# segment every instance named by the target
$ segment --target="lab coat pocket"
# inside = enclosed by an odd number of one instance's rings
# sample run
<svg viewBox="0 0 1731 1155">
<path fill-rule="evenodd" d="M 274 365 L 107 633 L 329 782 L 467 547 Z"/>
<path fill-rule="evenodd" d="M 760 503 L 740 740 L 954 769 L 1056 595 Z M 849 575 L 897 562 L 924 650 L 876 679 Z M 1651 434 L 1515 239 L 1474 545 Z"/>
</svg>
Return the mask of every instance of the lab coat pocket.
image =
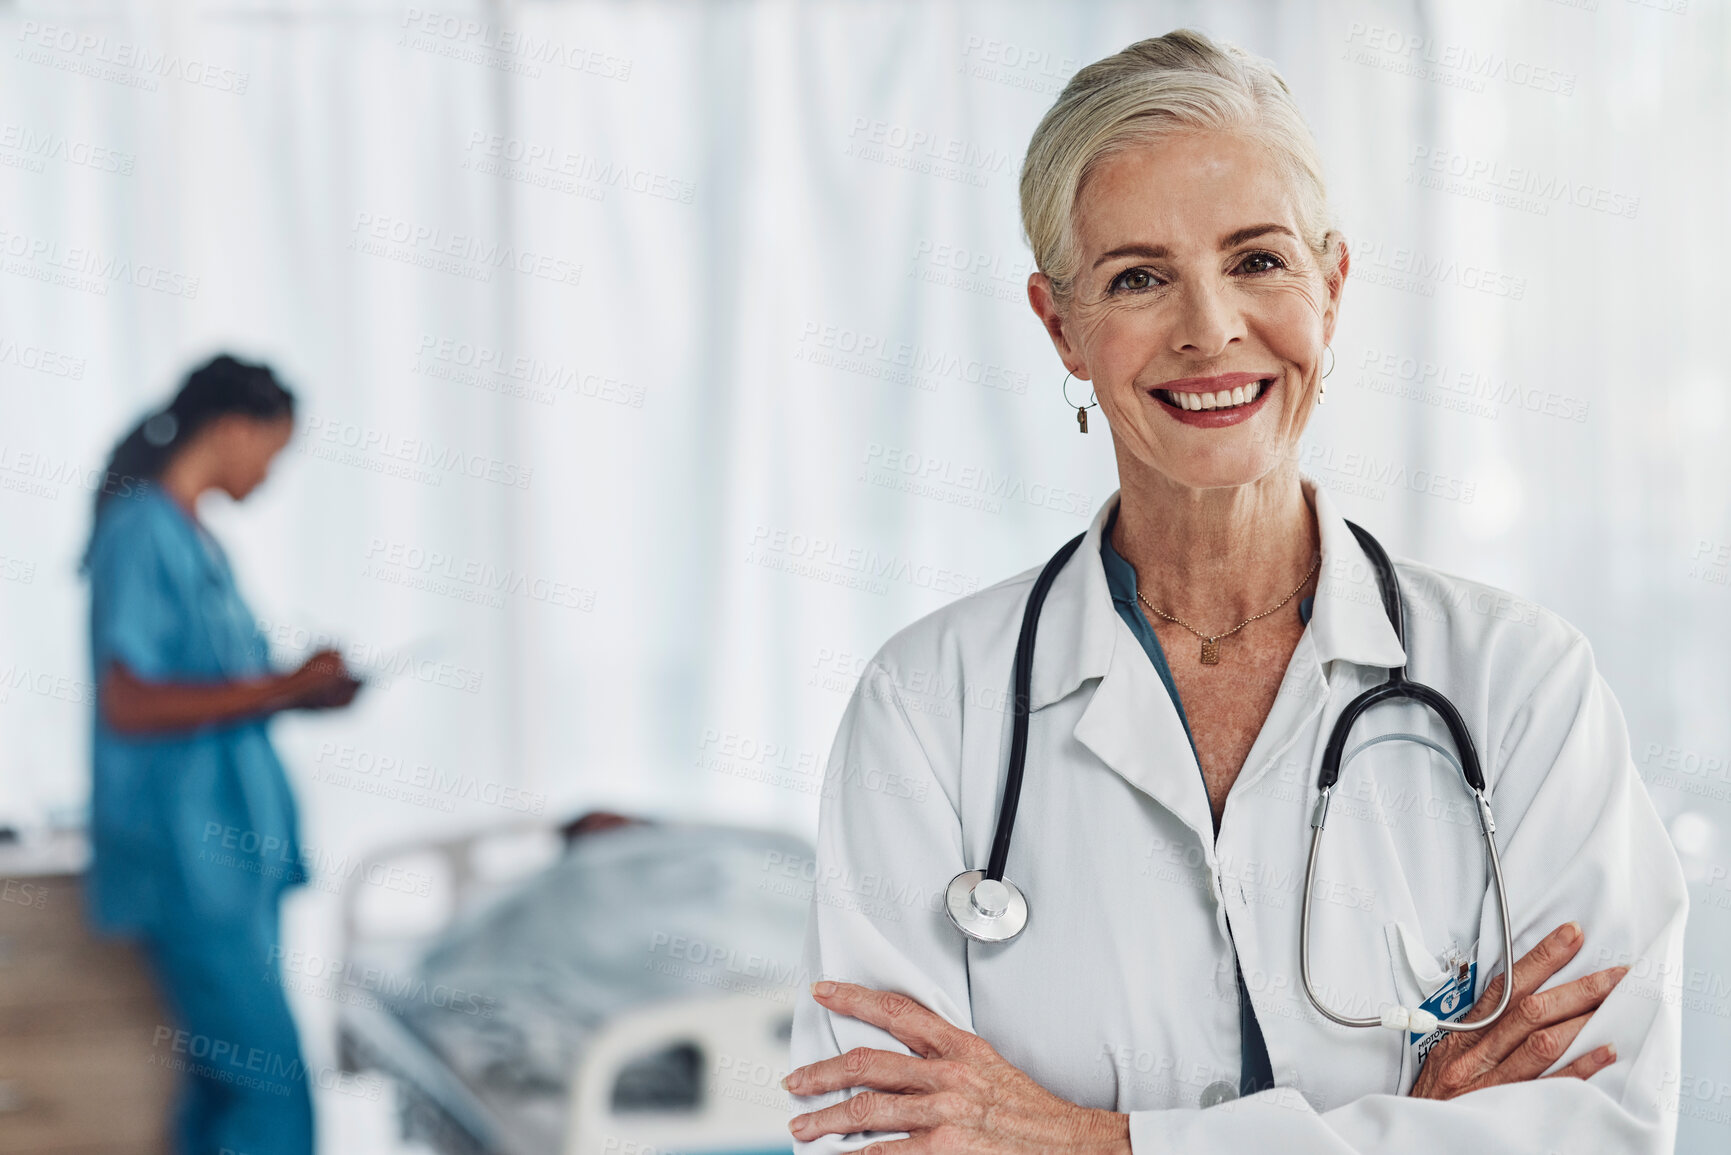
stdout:
<svg viewBox="0 0 1731 1155">
<path fill-rule="evenodd" d="M 1472 1004 L 1476 979 L 1475 948 L 1463 949 L 1451 941 L 1439 956 L 1427 950 L 1419 933 L 1403 923 L 1392 921 L 1385 925 L 1385 935 L 1395 992 L 1401 1007 L 1424 1010 L 1440 1021 L 1451 1021 L 1463 1016 Z M 1424 1033 L 1404 1030 L 1397 1093 L 1408 1094 L 1430 1049 L 1447 1036 L 1445 1032 L 1435 1029 Z"/>
</svg>

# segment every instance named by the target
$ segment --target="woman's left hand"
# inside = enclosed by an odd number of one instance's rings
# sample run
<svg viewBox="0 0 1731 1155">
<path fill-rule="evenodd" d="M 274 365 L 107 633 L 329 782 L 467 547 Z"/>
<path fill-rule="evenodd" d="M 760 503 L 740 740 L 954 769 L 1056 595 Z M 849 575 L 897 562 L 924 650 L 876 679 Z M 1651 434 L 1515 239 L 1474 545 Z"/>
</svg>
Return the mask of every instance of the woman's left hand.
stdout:
<svg viewBox="0 0 1731 1155">
<path fill-rule="evenodd" d="M 847 983 L 823 981 L 813 985 L 813 998 L 826 1009 L 882 1028 L 913 1051 L 913 1056 L 863 1047 L 792 1071 L 782 1083 L 791 1093 L 808 1096 L 857 1087 L 869 1088 L 841 1103 L 791 1120 L 789 1129 L 798 1140 L 865 1131 L 906 1131 L 909 1139 L 869 1145 L 861 1150 L 916 1155 L 928 1152 L 1006 1153 L 1063 1152 L 1129 1155 L 1128 1115 L 1080 1106 L 1053 1095 L 1003 1058 L 986 1040 L 953 1025 L 907 996 Z"/>
</svg>

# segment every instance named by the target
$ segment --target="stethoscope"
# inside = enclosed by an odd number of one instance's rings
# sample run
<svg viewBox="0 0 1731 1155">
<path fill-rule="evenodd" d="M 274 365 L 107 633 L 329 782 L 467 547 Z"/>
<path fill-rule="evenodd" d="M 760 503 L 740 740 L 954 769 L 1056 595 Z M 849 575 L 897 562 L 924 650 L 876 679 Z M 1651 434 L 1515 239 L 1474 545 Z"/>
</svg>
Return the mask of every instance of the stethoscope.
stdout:
<svg viewBox="0 0 1731 1155">
<path fill-rule="evenodd" d="M 1307 997 L 1326 1018 L 1345 1027 L 1379 1027 L 1425 1034 L 1437 1029 L 1458 1033 L 1486 1029 L 1503 1016 L 1510 999 L 1510 984 L 1505 982 L 1497 1007 L 1489 1016 L 1469 1023 L 1443 1022 L 1423 1007 L 1390 1007 L 1374 1018 L 1339 1015 L 1322 1001 L 1311 978 L 1310 947 L 1313 881 L 1331 796 L 1343 767 L 1368 747 L 1394 740 L 1413 741 L 1437 753 L 1460 774 L 1476 801 L 1482 837 L 1494 879 L 1501 923 L 1505 968 L 1513 961 L 1512 932 L 1502 870 L 1494 838 L 1495 824 L 1475 746 L 1460 714 L 1447 697 L 1435 689 L 1408 679 L 1404 665 L 1389 669 L 1387 680 L 1359 694 L 1343 709 L 1326 742 L 1318 782 L 1319 794 L 1311 815 L 1312 832 L 1303 889 L 1300 946 L 1301 974 Z M 1040 610 L 1054 579 L 1085 538 L 1084 533 L 1065 543 L 1043 568 L 1033 585 L 1021 624 L 1013 664 L 1012 732 L 1006 780 L 987 869 L 960 872 L 947 887 L 945 912 L 966 937 L 990 944 L 1013 940 L 1026 927 L 1030 910 L 1025 896 L 1004 874 L 1023 779 L 1030 709 L 1033 648 Z M 1403 699 L 1419 702 L 1441 718 L 1460 757 L 1426 736 L 1394 732 L 1368 739 L 1342 755 L 1353 723 L 1373 705 Z M 1349 520 L 1347 524 L 1372 561 L 1383 606 L 1399 643 L 1405 648 L 1403 603 L 1393 566 L 1386 552 L 1369 532 Z"/>
</svg>

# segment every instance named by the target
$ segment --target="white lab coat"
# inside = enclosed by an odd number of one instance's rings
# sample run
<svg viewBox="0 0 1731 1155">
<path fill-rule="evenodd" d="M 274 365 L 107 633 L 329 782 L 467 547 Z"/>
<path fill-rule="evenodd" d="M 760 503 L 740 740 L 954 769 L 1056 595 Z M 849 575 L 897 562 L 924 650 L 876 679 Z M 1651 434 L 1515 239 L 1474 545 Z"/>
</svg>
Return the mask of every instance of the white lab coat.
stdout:
<svg viewBox="0 0 1731 1155">
<path fill-rule="evenodd" d="M 1052 586 L 1037 632 L 1026 776 L 1006 873 L 1027 894 L 1031 919 L 1020 938 L 991 946 L 963 938 L 942 913 L 947 882 L 988 859 L 1008 751 L 1012 653 L 1036 567 L 923 617 L 891 638 L 866 667 L 839 726 L 822 799 L 805 963 L 808 974 L 903 992 L 986 1040 L 1048 1090 L 1079 1104 L 1128 1112 L 1133 1151 L 1416 1152 L 1670 1151 L 1674 1138 L 1680 1050 L 1680 976 L 1687 897 L 1680 865 L 1633 766 L 1624 720 L 1582 633 L 1554 614 L 1497 589 L 1397 558 L 1409 645 L 1404 653 L 1383 611 L 1368 560 L 1325 492 L 1306 476 L 1324 553 L 1314 608 L 1273 706 L 1229 794 L 1217 840 L 1197 763 L 1166 689 L 1111 601 L 1099 549 L 1113 494 Z M 1408 1098 L 1418 1064 L 1409 1034 L 1334 1026 L 1311 1007 L 1299 977 L 1300 898 L 1319 763 L 1332 722 L 1351 699 L 1404 660 L 1410 676 L 1450 696 L 1474 737 L 1491 790 L 1519 957 L 1561 922 L 1579 920 L 1586 942 L 1549 986 L 1619 963 L 1633 967 L 1556 1065 L 1612 1041 L 1620 1058 L 1591 1079 L 1534 1080 L 1438 1102 Z M 1444 761 L 1411 742 L 1371 747 L 1343 770 L 1322 847 L 1312 950 L 1317 983 L 1344 1014 L 1367 1015 L 1432 994 L 1452 956 L 1477 963 L 1477 994 L 1504 965 L 1498 919 L 1471 794 Z M 791 1062 L 801 1066 L 860 1046 L 907 1051 L 886 1033 L 800 998 L 794 1018 Z M 1204 1109 L 1198 1105 L 1210 1084 L 1238 1085 L 1240 1046 L 1235 950 L 1264 1035 L 1278 1088 Z M 1355 726 L 1353 739 L 1406 729 L 1449 744 L 1443 725 L 1414 704 L 1381 704 Z M 800 1151 L 846 1151 L 894 1134 L 826 1136 Z M 846 1099 L 839 1093 L 795 1100 L 804 1111 Z"/>
</svg>

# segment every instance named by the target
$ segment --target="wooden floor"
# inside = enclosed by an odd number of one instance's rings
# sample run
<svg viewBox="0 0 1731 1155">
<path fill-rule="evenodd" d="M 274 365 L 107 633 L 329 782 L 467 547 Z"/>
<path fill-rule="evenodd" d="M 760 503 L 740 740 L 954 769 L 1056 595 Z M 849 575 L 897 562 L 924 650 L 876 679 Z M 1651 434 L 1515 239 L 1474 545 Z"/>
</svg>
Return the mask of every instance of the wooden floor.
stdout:
<svg viewBox="0 0 1731 1155">
<path fill-rule="evenodd" d="M 93 938 L 86 928 L 78 876 L 0 879 L 0 1155 L 166 1155 L 169 1112 L 178 1077 L 160 1063 L 171 1056 L 152 1044 L 158 1027 L 169 1024 L 139 954 L 127 942 Z"/>
</svg>

